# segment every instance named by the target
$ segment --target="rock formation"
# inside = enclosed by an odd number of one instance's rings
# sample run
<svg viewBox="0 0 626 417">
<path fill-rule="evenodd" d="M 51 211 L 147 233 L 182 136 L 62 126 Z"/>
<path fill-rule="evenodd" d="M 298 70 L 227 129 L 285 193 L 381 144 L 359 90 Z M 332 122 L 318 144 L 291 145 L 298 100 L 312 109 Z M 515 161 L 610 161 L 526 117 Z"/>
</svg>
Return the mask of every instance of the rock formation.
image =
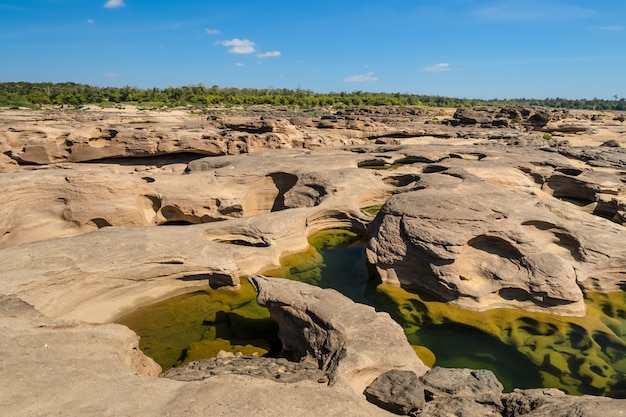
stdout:
<svg viewBox="0 0 626 417">
<path fill-rule="evenodd" d="M 320 369 L 326 374 L 331 384 L 346 384 L 353 388 L 356 393 L 360 393 L 381 373 L 392 369 L 412 371 L 420 375 L 428 369 L 420 360 L 407 342 L 401 327 L 385 313 L 377 312 L 371 307 L 355 303 L 335 290 L 318 288 L 306 284 L 278 278 L 270 278 L 256 275 L 249 278 L 257 293 L 257 300 L 259 304 L 268 308 L 272 319 L 278 323 L 284 354 L 298 361 L 315 361 Z"/>
<path fill-rule="evenodd" d="M 594 397 L 574 398 L 552 390 L 525 390 L 502 395 L 484 372 L 463 370 L 451 378 L 488 383 L 489 401 L 475 400 L 485 393 L 453 391 L 430 379 L 445 371 L 425 371 L 397 326 L 367 307 L 351 305 L 334 292 L 293 287 L 280 296 L 277 281 L 258 279 L 262 297 L 282 324 L 285 348 L 299 358 L 312 358 L 331 384 L 320 383 L 313 377 L 282 384 L 249 376 L 219 374 L 193 382 L 154 377 L 159 367 L 138 350 L 137 336 L 125 327 L 111 323 L 127 312 L 177 294 L 211 286 L 238 286 L 242 277 L 280 266 L 280 257 L 307 249 L 307 235 L 328 228 L 349 228 L 369 237 L 368 256 L 388 288 L 424 289 L 437 299 L 475 310 L 493 311 L 496 306 L 530 315 L 510 320 L 507 340 L 538 363 L 559 372 L 558 378 L 585 382 L 594 392 L 620 395 L 619 368 L 623 353 L 622 310 L 607 301 L 599 307 L 591 327 L 575 344 L 564 349 L 540 338 L 551 332 L 567 343 L 577 324 L 550 327 L 534 321 L 529 310 L 571 317 L 585 314 L 583 293 L 622 290 L 626 281 L 624 224 L 626 220 L 626 128 L 622 114 L 541 109 L 426 109 L 395 107 L 370 107 L 337 111 L 297 111 L 286 109 L 215 109 L 207 112 L 120 110 L 0 110 L 0 298 L 2 412 L 8 415 L 63 414 L 98 415 L 227 415 L 238 414 L 306 416 L 323 403 L 325 415 L 389 416 L 389 412 L 366 401 L 363 391 L 381 376 L 383 388 L 373 386 L 367 394 L 381 405 L 384 391 L 396 392 L 394 371 L 412 371 L 424 387 L 424 402 L 397 404 L 393 408 L 409 414 L 422 407 L 422 415 L 443 415 L 461 410 L 478 415 L 607 415 L 624 407 L 623 402 Z M 430 316 L 408 292 L 398 314 Z M 350 318 L 381 328 L 374 332 L 353 322 Z M 392 339 L 396 355 L 386 352 Z"/>
<path fill-rule="evenodd" d="M 619 243 L 626 241 L 626 229 L 601 218 L 592 216 L 566 203 L 549 199 L 538 189 L 528 185 L 506 189 L 477 178 L 465 169 L 448 167 L 443 162 L 440 172 L 420 176 L 419 189 L 392 197 L 385 204 L 374 222 L 368 252 L 370 262 L 376 266 L 384 282 L 427 291 L 447 301 L 453 300 L 467 307 L 481 309 L 517 305 L 532 309 L 546 308 L 566 314 L 584 314 L 583 294 L 579 286 L 588 291 L 617 290 L 626 277 L 626 248 Z M 577 181 L 568 175 L 556 173 L 546 181 L 558 190 L 557 181 Z M 626 189 L 623 184 L 615 183 L 616 194 L 623 194 Z"/>
</svg>

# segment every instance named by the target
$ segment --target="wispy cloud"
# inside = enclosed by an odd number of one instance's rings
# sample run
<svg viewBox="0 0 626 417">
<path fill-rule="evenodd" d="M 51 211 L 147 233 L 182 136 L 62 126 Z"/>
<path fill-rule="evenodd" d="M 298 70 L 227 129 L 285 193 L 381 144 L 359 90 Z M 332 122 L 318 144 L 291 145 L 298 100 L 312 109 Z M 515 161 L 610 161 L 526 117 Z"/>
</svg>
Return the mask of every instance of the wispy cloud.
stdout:
<svg viewBox="0 0 626 417">
<path fill-rule="evenodd" d="M 236 65 L 234 66 L 238 67 L 242 67 L 245 65 L 242 63 L 238 62 L 234 64 Z"/>
<path fill-rule="evenodd" d="M 107 78 L 115 78 L 119 77 L 120 74 L 111 72 L 106 72 L 105 74 L 104 72 L 104 77 Z"/>
<path fill-rule="evenodd" d="M 206 33 L 210 35 L 216 35 L 221 33 L 222 32 L 218 29 L 212 29 L 208 28 L 204 30 L 206 31 Z"/>
<path fill-rule="evenodd" d="M 0 10 L 4 10 L 21 11 L 27 11 L 27 9 L 23 7 L 19 7 L 17 6 L 0 4 Z"/>
<path fill-rule="evenodd" d="M 455 68 L 451 67 L 449 63 L 438 63 L 421 69 L 423 70 L 421 71 L 430 72 L 442 72 L 453 71 L 454 69 Z"/>
<path fill-rule="evenodd" d="M 610 31 L 623 31 L 626 27 L 622 25 L 613 25 L 611 26 L 592 26 L 588 28 L 595 30 Z"/>
<path fill-rule="evenodd" d="M 355 75 L 349 76 L 345 78 L 344 79 L 345 82 L 366 82 L 377 81 L 378 79 L 379 78 L 375 77 L 373 72 L 368 72 L 367 74 L 363 75 Z"/>
<path fill-rule="evenodd" d="M 259 58 L 263 58 L 278 57 L 282 55 L 281 52 L 277 51 L 273 51 L 269 52 L 261 53 L 257 54 L 258 59 Z"/>
<path fill-rule="evenodd" d="M 233 38 L 235 39 L 222 41 L 217 43 L 230 48 L 228 51 L 229 53 L 240 54 L 249 54 L 255 52 L 255 43 L 247 39 L 243 39 Z"/>
<path fill-rule="evenodd" d="M 529 21 L 556 20 L 564 20 L 588 18 L 596 14 L 594 10 L 577 6 L 562 4 L 558 2 L 542 0 L 532 0 L 528 1 L 521 7 L 519 1 L 513 0 L 500 0 L 476 10 L 475 14 L 479 19 L 489 21 Z"/>
<path fill-rule="evenodd" d="M 103 7 L 108 8 L 115 8 L 124 7 L 125 5 L 124 0 L 107 0 Z"/>
<path fill-rule="evenodd" d="M 87 23 L 90 24 L 94 24 L 94 20 L 92 19 L 87 19 Z"/>
</svg>

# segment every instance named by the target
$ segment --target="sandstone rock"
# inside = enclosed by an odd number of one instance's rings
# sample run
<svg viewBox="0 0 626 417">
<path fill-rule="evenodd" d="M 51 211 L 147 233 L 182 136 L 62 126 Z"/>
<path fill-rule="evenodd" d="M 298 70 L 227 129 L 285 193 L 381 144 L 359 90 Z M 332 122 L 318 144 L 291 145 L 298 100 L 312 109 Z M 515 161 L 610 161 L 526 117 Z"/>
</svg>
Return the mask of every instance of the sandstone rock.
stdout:
<svg viewBox="0 0 626 417">
<path fill-rule="evenodd" d="M 461 108 L 456 111 L 454 115 L 454 119 L 458 119 L 459 123 L 464 125 L 473 124 L 492 124 L 497 109 L 493 108 L 485 107 L 477 107 L 475 108 Z"/>
<path fill-rule="evenodd" d="M 411 371 L 390 370 L 380 375 L 365 389 L 364 393 L 368 401 L 396 414 L 403 415 L 417 415 L 422 409 L 424 405 L 424 392 L 423 387 L 415 373 Z"/>
<path fill-rule="evenodd" d="M 502 393 L 503 387 L 492 372 L 488 370 L 476 370 L 456 368 L 447 368 L 435 367 L 419 378 L 423 384 L 427 401 L 439 401 L 444 402 L 449 397 L 466 397 L 472 399 L 478 403 L 485 404 L 495 407 L 498 411 L 502 411 L 502 403 L 500 397 Z"/>
<path fill-rule="evenodd" d="M 16 170 L 20 169 L 19 168 L 17 161 L 4 154 L 0 154 L 0 173 L 4 173 Z"/>
<path fill-rule="evenodd" d="M 470 126 L 475 125 L 485 128 L 493 127 L 504 128 L 510 127 L 515 128 L 523 127 L 527 129 L 553 133 L 563 133 L 576 134 L 589 131 L 589 126 L 587 122 L 580 122 L 580 119 L 574 119 L 568 110 L 564 110 L 529 107 L 506 107 L 502 108 L 488 107 L 476 107 L 472 108 L 459 108 L 454 114 L 454 120 L 445 122 L 453 125 Z"/>
<path fill-rule="evenodd" d="M 2 354 L 2 366 L 0 370 L 2 414 L 18 417 L 37 415 L 67 415 L 94 416 L 113 415 L 142 417 L 192 415 L 230 416 L 237 414 L 264 416 L 301 417 L 315 415 L 323 403 L 324 415 L 343 416 L 347 413 L 370 417 L 382 417 L 390 414 L 368 403 L 348 390 L 332 388 L 314 381 L 306 381 L 284 384 L 242 375 L 219 375 L 201 381 L 181 382 L 166 378 L 151 377 L 159 367 L 137 349 L 138 337 L 124 326 L 112 324 L 95 325 L 82 322 L 52 319 L 44 316 L 17 298 L 0 296 L 0 350 Z"/>
<path fill-rule="evenodd" d="M 291 362 L 283 358 L 270 358 L 255 356 L 234 355 L 221 351 L 216 358 L 192 362 L 181 368 L 172 368 L 163 374 L 163 377 L 181 381 L 191 381 L 202 380 L 219 375 L 237 374 L 267 379 L 282 383 L 293 383 L 306 380 L 322 383 L 328 381 L 316 365 L 306 362 Z"/>
<path fill-rule="evenodd" d="M 80 111 L 0 111 L 0 294 L 0 337 L 2 401 L 6 415 L 66 414 L 95 415 L 233 415 L 309 415 L 323 403 L 325 415 L 390 415 L 365 400 L 361 390 L 380 374 L 394 369 L 426 372 L 397 330 L 388 337 L 399 347 L 379 343 L 352 320 L 368 320 L 378 328 L 388 327 L 379 316 L 341 303 L 324 291 L 291 308 L 276 301 L 275 310 L 293 332 L 291 349 L 313 357 L 313 346 L 295 343 L 303 324 L 311 339 L 346 356 L 318 350 L 332 384 L 306 380 L 283 384 L 242 375 L 225 375 L 231 365 L 191 383 L 151 377 L 158 370 L 137 348 L 137 337 L 122 326 L 89 324 L 69 319 L 107 323 L 126 311 L 183 292 L 212 285 L 237 284 L 238 277 L 277 267 L 281 255 L 306 249 L 308 233 L 335 226 L 363 231 L 377 208 L 393 195 L 377 219 L 370 252 L 387 282 L 426 289 L 476 310 L 502 306 L 564 314 L 581 314 L 580 291 L 613 291 L 625 281 L 623 224 L 626 220 L 624 125 L 603 115 L 530 108 L 507 108 L 484 112 L 482 123 L 460 124 L 450 109 L 426 110 L 408 107 L 367 107 L 327 113 L 323 120 L 312 112 L 287 109 L 215 111 L 215 119 L 181 110 L 156 112 L 132 110 Z M 576 376 L 598 392 L 620 393 L 620 384 L 604 389 L 617 371 L 609 366 L 619 359 L 618 318 L 610 320 L 611 329 L 583 331 L 575 352 L 541 354 L 550 343 L 537 340 L 553 328 L 521 318 L 507 325 L 513 337 L 533 332 L 525 354 L 563 370 L 585 356 Z M 521 398 L 502 396 L 505 412 L 539 415 L 612 415 L 625 408 L 622 400 L 523 393 Z M 498 413 L 497 401 L 478 403 L 470 392 L 454 398 L 442 393 L 424 405 L 424 415 Z M 247 370 L 271 377 L 274 363 Z M 310 304 L 319 315 L 299 322 Z M 575 326 L 562 325 L 555 330 L 566 337 Z M 559 140 L 543 141 L 542 132 L 553 131 Z M 597 146 L 611 140 L 623 147 Z M 600 357 L 611 349 L 611 364 Z M 359 169 L 370 164 L 383 170 Z M 581 208 L 555 198 L 575 201 Z M 275 375 L 288 375 L 277 368 Z"/>
<path fill-rule="evenodd" d="M 626 411 L 626 400 L 612 400 L 607 398 L 587 396 L 576 397 L 567 396 L 559 390 L 551 389 L 531 389 L 527 390 L 516 390 L 511 393 L 503 395 L 502 400 L 505 408 L 501 415 L 508 417 L 518 417 L 522 416 L 537 417 L 557 416 L 562 417 L 576 416 L 585 417 L 602 417 L 623 415 Z"/>
<path fill-rule="evenodd" d="M 279 337 L 282 341 L 284 353 L 298 361 L 315 361 L 329 379 L 331 384 L 347 384 L 359 395 L 377 376 L 391 369 L 412 371 L 419 375 L 423 374 L 428 369 L 419 359 L 407 341 L 401 327 L 385 313 L 378 313 L 371 307 L 355 303 L 335 290 L 318 288 L 303 283 L 281 279 L 271 278 L 256 275 L 249 278 L 256 290 L 258 303 L 270 309 L 270 317 L 279 324 Z"/>
<path fill-rule="evenodd" d="M 584 306 L 579 284 L 590 290 L 618 288 L 624 276 L 614 265 L 626 262 L 626 254 L 619 242 L 626 238 L 626 232 L 622 227 L 600 220 L 566 204 L 541 198 L 534 192 L 499 188 L 462 173 L 453 174 L 449 171 L 421 176 L 422 189 L 395 196 L 388 200 L 374 222 L 367 252 L 369 261 L 375 264 L 384 282 L 427 291 L 447 301 L 454 301 L 471 308 L 482 309 L 517 305 L 532 309 L 548 309 L 566 314 L 584 314 Z M 588 238 L 602 232 L 602 240 Z"/>
</svg>

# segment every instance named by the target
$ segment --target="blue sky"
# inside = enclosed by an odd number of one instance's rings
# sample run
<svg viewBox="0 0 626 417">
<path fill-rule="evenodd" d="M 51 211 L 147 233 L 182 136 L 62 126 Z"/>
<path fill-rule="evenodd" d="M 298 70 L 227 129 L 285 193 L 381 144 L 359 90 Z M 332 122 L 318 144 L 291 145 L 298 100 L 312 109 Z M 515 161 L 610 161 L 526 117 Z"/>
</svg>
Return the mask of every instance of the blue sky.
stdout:
<svg viewBox="0 0 626 417">
<path fill-rule="evenodd" d="M 311 0 L 307 1 L 213 0 L 0 0 L 0 81 L 61 82 L 69 81 L 104 86 L 168 87 L 202 83 L 207 86 L 306 89 L 318 92 L 345 91 L 397 92 L 472 98 L 601 98 L 626 97 L 626 0 L 380 0 Z"/>
</svg>

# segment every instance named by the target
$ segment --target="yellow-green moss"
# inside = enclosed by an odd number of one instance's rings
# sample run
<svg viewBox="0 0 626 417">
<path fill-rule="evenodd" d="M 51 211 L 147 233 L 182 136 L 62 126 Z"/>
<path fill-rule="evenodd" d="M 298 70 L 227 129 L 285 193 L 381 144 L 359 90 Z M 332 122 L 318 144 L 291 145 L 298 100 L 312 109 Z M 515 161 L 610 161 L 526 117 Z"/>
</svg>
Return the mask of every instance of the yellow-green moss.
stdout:
<svg viewBox="0 0 626 417">
<path fill-rule="evenodd" d="M 246 280 L 242 280 L 241 288 L 235 289 L 224 287 L 213 290 L 200 291 L 171 298 L 136 311 L 117 321 L 134 330 L 140 337 L 140 347 L 145 354 L 153 358 L 164 370 L 190 361 L 214 357 L 220 349 L 235 352 L 267 354 L 270 350 L 270 344 L 277 340 L 277 326 L 270 318 L 268 310 L 259 306 L 256 302 L 254 289 Z"/>
<path fill-rule="evenodd" d="M 333 229 L 309 235 L 310 246 L 305 251 L 282 258 L 280 268 L 263 272 L 267 275 L 292 279 L 323 287 L 335 288 L 357 301 L 374 305 L 377 309 L 387 311 L 403 326 L 408 339 L 421 359 L 428 365 L 492 369 L 508 391 L 514 387 L 526 388 L 543 386 L 560 388 L 571 394 L 593 394 L 626 397 L 626 293 L 586 294 L 587 313 L 586 317 L 567 317 L 509 309 L 495 309 L 482 312 L 470 311 L 395 287 L 369 281 L 361 236 L 349 230 Z M 266 354 L 276 341 L 276 328 L 267 311 L 256 304 L 254 289 L 244 279 L 240 290 L 224 288 L 183 295 L 136 312 L 120 320 L 142 336 L 140 347 L 165 369 L 194 360 L 215 356 L 220 349 L 235 352 Z"/>
<path fill-rule="evenodd" d="M 361 210 L 367 214 L 372 215 L 370 216 L 375 216 L 379 213 L 382 208 L 382 206 L 380 205 L 371 205 L 373 206 L 369 206 L 361 208 Z"/>
<path fill-rule="evenodd" d="M 436 356 L 431 350 L 424 346 L 416 345 L 412 345 L 413 348 L 417 355 L 427 367 L 433 367 L 436 362 Z"/>
<path fill-rule="evenodd" d="M 626 349 L 626 343 L 623 339 L 626 293 L 618 292 L 611 294 L 587 294 L 587 315 L 583 317 L 566 317 L 540 313 L 527 312 L 516 309 L 495 309 L 482 312 L 475 312 L 462 309 L 451 304 L 426 299 L 397 287 L 380 285 L 377 290 L 394 316 L 405 328 L 409 336 L 425 326 L 442 325 L 450 322 L 470 327 L 493 336 L 505 344 L 514 347 L 531 361 L 541 374 L 545 386 L 560 388 L 571 394 L 581 394 L 620 395 L 617 390 L 626 383 L 626 378 L 622 370 L 626 364 L 623 359 Z"/>
</svg>

